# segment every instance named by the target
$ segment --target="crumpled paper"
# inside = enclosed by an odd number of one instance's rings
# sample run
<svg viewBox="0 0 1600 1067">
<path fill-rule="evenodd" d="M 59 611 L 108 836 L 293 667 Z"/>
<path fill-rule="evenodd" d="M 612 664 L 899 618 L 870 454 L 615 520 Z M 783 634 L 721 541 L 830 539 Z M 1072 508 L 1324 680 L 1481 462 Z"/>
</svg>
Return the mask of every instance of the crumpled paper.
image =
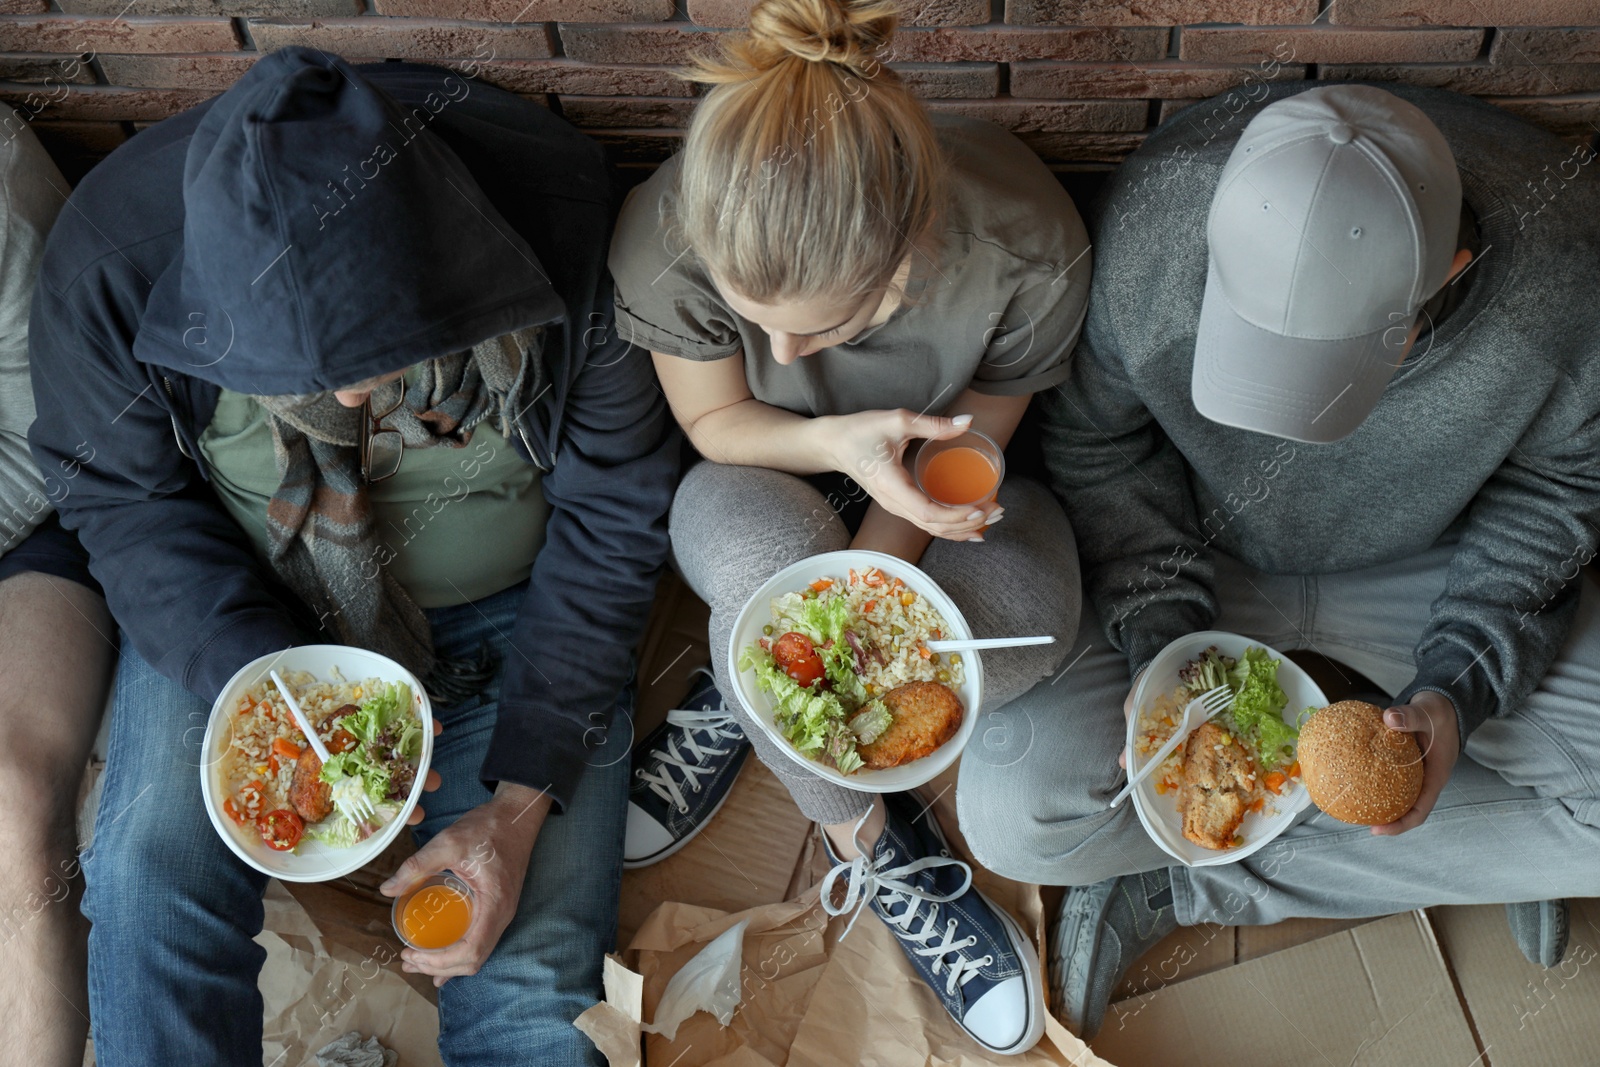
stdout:
<svg viewBox="0 0 1600 1067">
<path fill-rule="evenodd" d="M 395 1067 L 399 1057 L 397 1052 L 383 1047 L 374 1036 L 364 1039 L 358 1031 L 349 1031 L 316 1052 L 316 1067 Z"/>
<path fill-rule="evenodd" d="M 670 1041 L 674 1039 L 680 1024 L 697 1011 L 707 1011 L 726 1027 L 740 1004 L 743 936 L 749 921 L 740 921 L 717 936 L 671 977 L 656 1007 L 652 1022 L 642 1027 L 645 1032 L 662 1035 Z"/>
<path fill-rule="evenodd" d="M 388 1049 L 394 1050 L 406 1067 L 443 1067 L 438 1051 L 438 1021 L 436 1008 L 391 967 L 398 966 L 399 942 L 381 943 L 366 957 L 344 944 L 325 940 L 306 911 L 277 880 L 270 881 L 264 898 L 265 926 L 256 941 L 268 951 L 260 982 L 264 1005 L 263 1063 L 286 1066 L 315 1063 L 314 1052 L 351 1031 L 375 1037 Z"/>
</svg>

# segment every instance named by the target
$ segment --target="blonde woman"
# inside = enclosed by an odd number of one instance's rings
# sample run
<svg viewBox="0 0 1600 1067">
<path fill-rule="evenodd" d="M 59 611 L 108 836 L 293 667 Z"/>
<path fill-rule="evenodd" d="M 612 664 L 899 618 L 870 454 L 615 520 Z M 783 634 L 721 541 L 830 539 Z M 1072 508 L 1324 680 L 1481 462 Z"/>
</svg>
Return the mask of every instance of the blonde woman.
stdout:
<svg viewBox="0 0 1600 1067">
<path fill-rule="evenodd" d="M 720 58 L 699 60 L 687 76 L 710 86 L 691 123 L 683 150 L 630 196 L 610 252 L 622 329 L 651 352 L 673 413 L 704 458 L 685 478 L 672 508 L 671 535 L 679 570 L 711 607 L 711 648 L 726 649 L 733 616 L 776 569 L 816 553 L 851 547 L 884 551 L 921 565 L 955 599 L 978 634 L 1054 633 L 1057 646 L 984 654 L 986 711 L 1020 695 L 1052 670 L 1078 629 L 1079 587 L 1073 535 L 1056 501 L 1038 484 L 1013 476 L 990 505 L 946 508 L 923 495 L 902 462 L 909 444 L 977 428 L 1005 446 L 1035 393 L 1061 383 L 1084 315 L 1089 269 L 1087 235 L 1072 202 L 1038 159 L 1011 135 L 985 122 L 930 116 L 877 57 L 896 25 L 892 3 L 768 0 L 752 9 L 748 34 L 729 39 Z M 745 732 L 708 683 L 636 750 L 628 861 L 640 866 L 678 849 L 717 809 L 751 741 L 806 814 L 823 825 L 836 879 L 849 879 L 844 909 L 871 904 L 956 1021 L 991 1051 L 1013 1054 L 1034 1044 L 1044 1026 L 1036 956 L 1015 924 L 973 889 L 967 866 L 950 858 L 934 818 L 912 797 L 881 798 L 835 786 L 796 766 L 752 725 Z"/>
</svg>

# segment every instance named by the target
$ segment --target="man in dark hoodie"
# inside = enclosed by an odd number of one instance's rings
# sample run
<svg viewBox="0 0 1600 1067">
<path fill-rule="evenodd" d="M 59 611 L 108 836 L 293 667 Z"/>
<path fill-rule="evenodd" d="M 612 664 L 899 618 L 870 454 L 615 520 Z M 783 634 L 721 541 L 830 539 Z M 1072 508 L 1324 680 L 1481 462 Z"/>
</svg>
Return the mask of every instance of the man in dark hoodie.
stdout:
<svg viewBox="0 0 1600 1067">
<path fill-rule="evenodd" d="M 601 959 L 613 936 L 624 823 L 631 659 L 668 546 L 664 522 L 677 472 L 677 443 L 646 356 L 615 336 L 604 260 L 612 194 L 598 147 L 544 109 L 450 71 L 407 64 L 355 68 L 317 52 L 289 48 L 262 59 L 233 89 L 130 140 L 84 180 L 49 240 L 31 319 L 37 415 L 30 441 L 40 464 L 76 463 L 61 521 L 79 534 L 123 633 L 104 792 L 86 872 L 93 1036 L 102 1065 L 260 1062 L 262 876 L 237 860 L 207 824 L 196 765 L 210 705 L 235 670 L 261 655 L 314 640 L 352 644 L 393 656 L 426 681 L 442 726 L 415 854 L 382 889 L 393 896 L 426 874 L 449 867 L 474 886 L 477 910 L 465 939 L 443 950 L 400 952 L 405 969 L 431 975 L 440 987 L 441 1051 L 449 1064 L 600 1062 L 571 1020 L 598 996 Z"/>
</svg>

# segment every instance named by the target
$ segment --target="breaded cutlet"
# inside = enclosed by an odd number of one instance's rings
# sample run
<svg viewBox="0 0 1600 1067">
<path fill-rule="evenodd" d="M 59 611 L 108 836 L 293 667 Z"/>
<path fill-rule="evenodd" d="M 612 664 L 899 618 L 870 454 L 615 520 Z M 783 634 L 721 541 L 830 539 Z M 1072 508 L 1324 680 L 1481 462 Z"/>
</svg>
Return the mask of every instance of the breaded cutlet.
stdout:
<svg viewBox="0 0 1600 1067">
<path fill-rule="evenodd" d="M 867 768 L 883 769 L 901 765 L 928 755 L 955 735 L 962 721 L 963 710 L 960 700 L 950 687 L 936 682 L 911 682 L 891 690 L 881 698 L 893 714 L 893 723 L 872 743 L 858 746 L 857 750 Z"/>
<path fill-rule="evenodd" d="M 1225 729 L 1207 721 L 1191 734 L 1186 744 L 1183 774 L 1178 793 L 1178 807 L 1183 816 L 1183 833 L 1187 839 L 1208 849 L 1220 850 L 1229 848 L 1255 794 L 1254 763 L 1245 749 Z"/>
</svg>

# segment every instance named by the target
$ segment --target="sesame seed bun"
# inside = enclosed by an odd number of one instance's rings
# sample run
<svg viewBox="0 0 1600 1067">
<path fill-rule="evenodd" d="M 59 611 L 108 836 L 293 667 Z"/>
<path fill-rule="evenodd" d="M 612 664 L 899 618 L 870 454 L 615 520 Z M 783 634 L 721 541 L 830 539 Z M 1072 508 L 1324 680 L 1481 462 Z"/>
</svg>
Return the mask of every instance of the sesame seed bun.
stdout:
<svg viewBox="0 0 1600 1067">
<path fill-rule="evenodd" d="M 1297 754 L 1304 783 L 1315 805 L 1335 819 L 1358 825 L 1381 825 L 1394 821 L 1411 809 L 1420 793 L 1423 776 L 1422 753 L 1412 734 L 1389 729 L 1382 723 L 1382 709 L 1360 700 L 1339 701 L 1313 714 L 1300 731 Z"/>
</svg>

